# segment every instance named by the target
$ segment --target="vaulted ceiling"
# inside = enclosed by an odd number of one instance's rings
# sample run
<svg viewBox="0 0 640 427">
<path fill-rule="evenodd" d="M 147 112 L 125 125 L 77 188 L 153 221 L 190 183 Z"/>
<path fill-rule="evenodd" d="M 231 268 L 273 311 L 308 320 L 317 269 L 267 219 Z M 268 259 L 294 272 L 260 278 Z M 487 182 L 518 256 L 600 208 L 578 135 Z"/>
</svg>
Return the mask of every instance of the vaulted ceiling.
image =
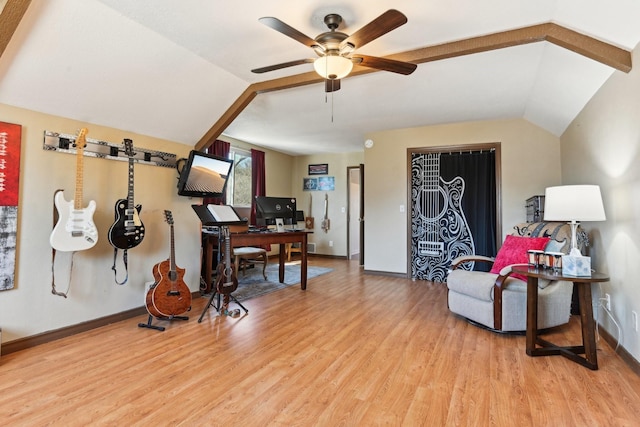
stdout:
<svg viewBox="0 0 640 427">
<path fill-rule="evenodd" d="M 382 130 L 479 120 L 523 118 L 559 136 L 613 72 L 629 72 L 631 53 L 640 40 L 640 2 L 629 0 L 592 1 L 576 0 L 489 0 L 425 1 L 389 0 L 323 2 L 316 0 L 302 2 L 245 0 L 237 2 L 205 0 L 0 0 L 0 103 L 171 140 L 202 148 L 222 134 L 260 146 L 294 154 L 359 151 L 367 133 Z M 251 69 L 316 56 L 306 46 L 258 22 L 259 17 L 274 16 L 312 38 L 327 30 L 322 18 L 329 13 L 338 13 L 345 19 L 339 30 L 351 34 L 390 8 L 405 13 L 409 22 L 357 50 L 362 54 L 400 59 L 419 64 L 417 70 L 409 76 L 357 67 L 336 92 L 325 94 L 323 81 L 314 72 L 310 63 L 262 74 L 251 73 Z"/>
</svg>

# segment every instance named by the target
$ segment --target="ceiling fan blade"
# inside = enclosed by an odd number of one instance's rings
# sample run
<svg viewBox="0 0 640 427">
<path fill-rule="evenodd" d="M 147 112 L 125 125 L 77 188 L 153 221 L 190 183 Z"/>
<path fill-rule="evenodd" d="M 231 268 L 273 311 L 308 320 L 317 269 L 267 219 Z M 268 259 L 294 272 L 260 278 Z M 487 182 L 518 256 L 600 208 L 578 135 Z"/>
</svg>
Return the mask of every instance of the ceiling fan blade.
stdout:
<svg viewBox="0 0 640 427">
<path fill-rule="evenodd" d="M 263 17 L 258 19 L 260 22 L 281 33 L 309 47 L 313 48 L 317 46 L 320 46 L 317 41 L 309 37 L 275 17 Z"/>
<path fill-rule="evenodd" d="M 341 86 L 340 79 L 326 79 L 325 82 L 325 93 L 334 92 L 338 90 L 339 90 Z"/>
<path fill-rule="evenodd" d="M 417 65 L 412 63 L 365 55 L 354 55 L 352 58 L 353 62 L 359 65 L 371 68 L 388 71 L 405 75 L 411 74 L 417 67 Z"/>
<path fill-rule="evenodd" d="M 359 48 L 381 36 L 402 25 L 407 22 L 407 17 L 399 11 L 392 9 L 390 9 L 351 35 L 342 42 L 340 47 L 350 44 L 358 48 Z"/>
<path fill-rule="evenodd" d="M 254 73 L 263 73 L 280 69 L 303 64 L 308 63 L 313 63 L 315 59 L 307 58 L 309 59 L 304 59 L 287 62 L 264 67 L 250 70 Z"/>
</svg>

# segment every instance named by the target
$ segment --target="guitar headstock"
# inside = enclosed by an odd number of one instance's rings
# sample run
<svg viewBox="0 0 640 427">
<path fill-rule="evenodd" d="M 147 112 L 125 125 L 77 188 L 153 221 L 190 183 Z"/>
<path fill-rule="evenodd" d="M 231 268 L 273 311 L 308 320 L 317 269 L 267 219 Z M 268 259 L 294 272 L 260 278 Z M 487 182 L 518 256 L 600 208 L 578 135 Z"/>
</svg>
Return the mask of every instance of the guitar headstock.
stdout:
<svg viewBox="0 0 640 427">
<path fill-rule="evenodd" d="M 124 150 L 125 154 L 129 157 L 134 157 L 135 154 L 133 150 L 133 142 L 131 139 L 127 139 L 125 138 L 123 143 L 124 145 Z"/>
<path fill-rule="evenodd" d="M 75 140 L 75 144 L 77 149 L 84 149 L 86 145 L 86 134 L 88 133 L 88 129 L 86 128 L 82 128 L 78 133 L 78 134 Z"/>
<path fill-rule="evenodd" d="M 172 212 L 168 210 L 165 210 L 164 213 L 166 222 L 170 225 L 173 225 L 174 223 Z"/>
</svg>

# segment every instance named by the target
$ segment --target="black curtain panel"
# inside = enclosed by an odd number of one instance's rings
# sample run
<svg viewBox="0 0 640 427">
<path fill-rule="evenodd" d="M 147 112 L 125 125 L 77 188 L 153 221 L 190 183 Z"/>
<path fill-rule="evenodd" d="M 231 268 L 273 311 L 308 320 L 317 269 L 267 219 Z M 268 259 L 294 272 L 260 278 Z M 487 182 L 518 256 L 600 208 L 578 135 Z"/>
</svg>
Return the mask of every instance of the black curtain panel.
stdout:
<svg viewBox="0 0 640 427">
<path fill-rule="evenodd" d="M 256 223 L 256 209 L 255 196 L 266 196 L 266 182 L 265 178 L 266 174 L 265 161 L 265 152 L 251 148 L 252 168 L 252 188 L 250 224 L 255 225 Z"/>
<path fill-rule="evenodd" d="M 209 154 L 212 154 L 224 158 L 229 158 L 230 148 L 230 143 L 221 140 L 217 140 L 205 151 Z M 218 205 L 226 205 L 226 188 L 224 192 L 221 197 L 203 198 L 203 205 L 213 204 Z"/>
<path fill-rule="evenodd" d="M 461 205 L 466 217 L 467 223 L 474 240 L 475 250 L 476 255 L 496 256 L 496 195 L 495 150 L 484 150 L 482 151 L 469 151 L 441 153 L 440 160 L 440 176 L 443 181 L 448 182 L 453 180 L 457 177 L 461 177 L 465 184 Z M 479 271 L 488 271 L 490 267 L 487 263 L 476 262 L 473 269 Z"/>
</svg>

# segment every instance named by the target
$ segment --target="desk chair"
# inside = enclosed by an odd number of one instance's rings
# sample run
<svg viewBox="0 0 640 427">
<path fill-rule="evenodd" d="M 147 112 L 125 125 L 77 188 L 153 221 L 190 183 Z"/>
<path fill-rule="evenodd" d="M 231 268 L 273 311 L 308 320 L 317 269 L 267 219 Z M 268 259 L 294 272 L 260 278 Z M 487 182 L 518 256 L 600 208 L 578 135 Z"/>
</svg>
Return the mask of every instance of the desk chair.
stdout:
<svg viewBox="0 0 640 427">
<path fill-rule="evenodd" d="M 291 262 L 291 254 L 295 252 L 296 253 L 301 253 L 302 251 L 301 247 L 299 246 L 300 244 L 298 243 L 294 244 L 298 246 L 296 246 L 295 247 L 293 243 L 287 243 L 285 249 L 287 256 L 287 262 Z"/>
<path fill-rule="evenodd" d="M 253 262 L 263 262 L 263 267 L 262 271 L 265 281 L 267 278 L 265 270 L 268 260 L 267 252 L 265 249 L 256 247 L 237 247 L 232 249 L 233 254 L 235 262 L 235 268 L 237 273 L 239 270 L 240 264 L 242 264 L 243 277 L 246 273 L 245 268 L 246 261 L 247 263 L 250 259 Z M 257 260 L 257 258 L 261 258 L 261 260 Z"/>
</svg>

